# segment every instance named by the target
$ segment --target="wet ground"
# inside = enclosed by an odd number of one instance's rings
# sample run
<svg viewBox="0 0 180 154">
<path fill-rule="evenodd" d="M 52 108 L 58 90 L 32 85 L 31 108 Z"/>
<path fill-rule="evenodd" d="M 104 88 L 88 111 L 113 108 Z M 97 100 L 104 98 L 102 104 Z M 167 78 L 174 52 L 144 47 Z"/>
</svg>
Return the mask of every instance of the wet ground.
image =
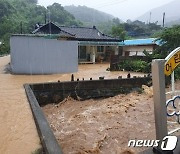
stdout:
<svg viewBox="0 0 180 154">
<path fill-rule="evenodd" d="M 5 154 L 10 154 L 12 153 L 17 154 L 21 154 L 31 153 L 40 148 L 40 143 L 36 128 L 28 102 L 25 93 L 23 86 L 24 83 L 36 83 L 56 81 L 60 80 L 62 81 L 66 81 L 71 79 L 71 74 L 67 74 L 61 75 L 63 74 L 51 75 L 36 75 L 32 76 L 28 75 L 12 75 L 4 71 L 5 67 L 10 61 L 10 55 L 5 57 L 0 57 L 0 116 L 0 126 L 1 124 L 0 131 L 0 153 Z M 119 76 L 127 77 L 128 72 L 109 72 L 105 70 L 110 66 L 107 64 L 98 64 L 96 65 L 80 65 L 78 73 L 75 73 L 75 79 L 78 78 L 82 79 L 83 78 L 88 79 L 91 77 L 94 79 L 98 79 L 100 75 L 106 78 L 116 78 Z M 132 75 L 144 76 L 140 73 L 133 73 Z"/>
<path fill-rule="evenodd" d="M 7 57 L 1 57 L 0 60 L 0 153 L 3 154 L 21 154 L 30 153 L 34 151 L 40 147 L 40 143 L 39 139 L 31 112 L 29 105 L 27 101 L 23 87 L 23 83 L 28 81 L 29 80 L 24 80 L 23 77 L 6 74 L 3 71 L 4 67 L 9 61 L 9 56 Z"/>
<path fill-rule="evenodd" d="M 126 95 L 119 95 L 112 98 L 96 100 L 88 100 L 83 102 L 79 102 L 71 99 L 66 100 L 57 106 L 51 105 L 45 106 L 44 110 L 59 141 L 62 146 L 65 153 L 70 153 L 70 151 L 82 153 L 120 153 L 126 149 L 128 140 L 132 138 L 151 139 L 155 138 L 154 129 L 153 107 L 152 98 L 152 91 L 147 88 L 147 93 L 141 94 L 133 93 Z M 36 75 L 32 76 L 28 75 L 14 75 L 4 72 L 5 65 L 7 65 L 10 61 L 10 56 L 0 57 L 0 126 L 0 153 L 5 154 L 22 154 L 31 153 L 40 148 L 40 141 L 28 102 L 25 93 L 23 86 L 24 83 L 38 83 L 56 81 L 60 80 L 63 81 L 71 80 L 71 74 L 43 75 Z M 85 78 L 86 81 L 91 77 L 96 80 L 101 76 L 108 78 L 116 78 L 119 76 L 127 77 L 128 72 L 110 72 L 105 70 L 110 66 L 107 64 L 97 64 L 95 65 L 80 65 L 78 73 L 75 73 L 75 79 L 79 78 L 80 79 Z M 141 73 L 133 73 L 132 75 L 144 76 Z M 138 151 L 142 149 L 131 149 L 134 151 Z"/>
</svg>

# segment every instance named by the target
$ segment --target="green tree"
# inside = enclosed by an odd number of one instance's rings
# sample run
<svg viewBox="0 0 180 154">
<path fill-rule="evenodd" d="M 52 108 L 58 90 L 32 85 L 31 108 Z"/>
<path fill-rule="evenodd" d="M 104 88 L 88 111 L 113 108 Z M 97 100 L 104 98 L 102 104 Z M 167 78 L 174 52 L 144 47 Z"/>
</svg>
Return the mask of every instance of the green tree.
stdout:
<svg viewBox="0 0 180 154">
<path fill-rule="evenodd" d="M 124 29 L 127 31 L 128 35 L 132 36 L 133 37 L 148 37 L 152 35 L 158 31 L 160 31 L 162 29 L 160 25 L 157 25 L 157 23 L 151 23 L 147 24 L 144 22 L 140 22 L 142 21 L 134 20 L 136 21 L 131 22 L 133 21 L 128 21 L 125 23 L 124 24 Z"/>
<path fill-rule="evenodd" d="M 120 25 L 120 21 L 119 18 L 113 18 L 112 21 L 115 25 Z"/>
<path fill-rule="evenodd" d="M 7 16 L 13 12 L 14 10 L 14 9 L 11 3 L 7 1 L 4 0 L 0 0 L 0 22 L 2 18 L 2 17 Z"/>
<path fill-rule="evenodd" d="M 167 54 L 171 51 L 180 46 L 180 25 L 177 25 L 173 26 L 174 27 L 164 29 L 160 35 L 161 36 L 157 39 L 160 40 L 162 45 L 160 46 L 159 50 L 164 51 L 162 52 L 167 52 Z"/>
<path fill-rule="evenodd" d="M 124 29 L 123 25 L 119 25 L 121 24 L 114 26 L 112 28 L 112 33 L 111 31 L 112 36 L 117 37 L 123 40 L 127 39 L 126 38 L 126 31 Z"/>
<path fill-rule="evenodd" d="M 160 54 L 165 56 L 162 58 L 164 58 L 172 51 L 176 48 L 180 46 L 180 25 L 176 25 L 170 28 L 165 28 L 160 35 L 161 36 L 157 39 L 161 42 L 161 46 L 156 50 L 156 53 L 162 53 Z M 175 79 L 180 79 L 180 67 L 179 67 L 175 69 Z"/>
<path fill-rule="evenodd" d="M 9 51 L 9 41 L 10 37 L 12 34 L 23 33 L 30 33 L 34 30 L 35 26 L 35 24 L 39 23 L 44 24 L 45 22 L 45 16 L 50 9 L 51 15 L 51 20 L 59 24 L 68 25 L 75 25 L 82 24 L 74 18 L 71 14 L 64 10 L 64 9 L 61 5 L 56 3 L 48 7 L 48 9 L 42 6 L 38 5 L 37 4 L 37 0 L 0 0 L 0 41 L 3 42 L 3 47 L 1 44 L 0 54 L 8 53 Z"/>
<path fill-rule="evenodd" d="M 37 4 L 38 0 L 27 0 L 27 2 Z"/>
<path fill-rule="evenodd" d="M 70 26 L 68 25 L 72 25 L 72 24 L 77 26 L 77 24 L 78 26 L 80 22 L 75 21 L 75 17 L 71 14 L 65 10 L 64 9 L 61 5 L 62 4 L 55 3 L 53 4 L 52 5 L 47 7 L 48 13 L 50 16 L 50 20 L 57 23 L 62 25 L 62 24 Z"/>
</svg>

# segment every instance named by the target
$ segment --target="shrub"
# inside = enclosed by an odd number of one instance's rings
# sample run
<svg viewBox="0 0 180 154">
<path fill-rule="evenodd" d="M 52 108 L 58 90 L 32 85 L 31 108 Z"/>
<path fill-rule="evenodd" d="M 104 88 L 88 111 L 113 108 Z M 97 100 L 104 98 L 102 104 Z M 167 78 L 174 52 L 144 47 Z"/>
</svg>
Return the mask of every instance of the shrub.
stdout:
<svg viewBox="0 0 180 154">
<path fill-rule="evenodd" d="M 118 70 L 123 70 L 123 69 L 127 71 L 131 71 L 140 72 L 149 73 L 151 68 L 151 64 L 147 62 L 140 60 L 132 60 L 134 61 L 130 60 L 125 60 L 121 62 L 118 64 Z"/>
<path fill-rule="evenodd" d="M 121 62 L 118 65 L 118 70 L 132 71 L 137 72 L 150 73 L 151 71 L 151 62 L 147 62 L 142 60 L 125 60 Z M 175 69 L 175 78 L 176 80 L 180 80 L 180 67 L 179 67 Z"/>
<path fill-rule="evenodd" d="M 180 80 L 180 67 L 179 67 L 175 69 L 175 78 L 176 80 Z"/>
</svg>

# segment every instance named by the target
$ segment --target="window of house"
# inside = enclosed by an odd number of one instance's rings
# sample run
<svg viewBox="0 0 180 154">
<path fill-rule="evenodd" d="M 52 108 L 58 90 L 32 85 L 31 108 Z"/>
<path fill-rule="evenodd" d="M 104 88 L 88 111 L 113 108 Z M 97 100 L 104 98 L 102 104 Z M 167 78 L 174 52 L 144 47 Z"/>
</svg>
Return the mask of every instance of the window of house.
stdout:
<svg viewBox="0 0 180 154">
<path fill-rule="evenodd" d="M 80 46 L 79 48 L 78 55 L 79 59 L 86 59 L 87 58 L 86 47 L 87 46 Z"/>
<path fill-rule="evenodd" d="M 97 46 L 97 52 L 104 52 L 104 46 Z"/>
</svg>

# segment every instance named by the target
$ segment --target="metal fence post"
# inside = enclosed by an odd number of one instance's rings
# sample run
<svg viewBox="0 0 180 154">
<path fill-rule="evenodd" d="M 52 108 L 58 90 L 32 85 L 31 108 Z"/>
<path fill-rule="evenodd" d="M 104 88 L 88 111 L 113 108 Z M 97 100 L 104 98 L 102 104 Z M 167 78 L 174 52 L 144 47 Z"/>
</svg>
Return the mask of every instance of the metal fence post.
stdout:
<svg viewBox="0 0 180 154">
<path fill-rule="evenodd" d="M 167 114 L 166 103 L 165 86 L 165 79 L 164 68 L 165 60 L 163 59 L 155 59 L 157 60 L 153 60 L 152 65 L 152 73 L 153 89 L 154 107 L 155 119 L 156 137 L 157 140 L 162 140 L 164 136 L 165 136 L 168 134 L 167 129 Z"/>
</svg>

